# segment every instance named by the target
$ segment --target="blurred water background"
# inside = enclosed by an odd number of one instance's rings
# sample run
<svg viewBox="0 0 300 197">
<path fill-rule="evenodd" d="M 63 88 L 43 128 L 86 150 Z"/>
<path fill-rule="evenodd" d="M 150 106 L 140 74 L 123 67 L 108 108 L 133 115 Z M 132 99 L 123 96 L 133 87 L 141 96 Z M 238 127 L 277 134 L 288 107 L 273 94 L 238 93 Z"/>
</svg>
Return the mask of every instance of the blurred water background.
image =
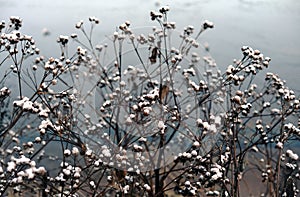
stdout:
<svg viewBox="0 0 300 197">
<path fill-rule="evenodd" d="M 206 32 L 199 40 L 201 43 L 208 42 L 211 48 L 211 54 L 215 59 L 220 69 L 224 70 L 227 65 L 232 63 L 233 58 L 241 58 L 240 47 L 243 45 L 248 45 L 260 50 L 267 56 L 272 57 L 272 62 L 271 67 L 268 71 L 276 72 L 283 78 L 287 80 L 288 87 L 298 90 L 300 81 L 300 1 L 296 0 L 181 0 L 133 0 L 129 1 L 119 0 L 110 1 L 98 0 L 91 0 L 87 1 L 79 0 L 66 0 L 62 1 L 56 0 L 0 0 L 0 20 L 4 20 L 8 21 L 10 16 L 15 15 L 23 18 L 23 23 L 22 32 L 33 36 L 36 41 L 37 45 L 45 56 L 58 56 L 59 50 L 56 40 L 59 35 L 69 35 L 75 31 L 74 24 L 80 20 L 87 20 L 89 16 L 96 16 L 101 20 L 101 24 L 97 29 L 95 37 L 99 43 L 108 35 L 112 34 L 118 25 L 122 23 L 126 20 L 130 20 L 133 27 L 152 26 L 157 24 L 151 21 L 149 15 L 150 10 L 154 10 L 161 5 L 169 5 L 171 9 L 169 19 L 176 22 L 177 29 L 180 30 L 185 26 L 190 24 L 198 28 L 205 19 L 215 22 L 215 28 L 209 32 Z M 42 32 L 45 27 L 52 33 L 45 37 Z"/>
<path fill-rule="evenodd" d="M 48 57 L 59 57 L 59 47 L 56 40 L 59 35 L 69 35 L 75 32 L 75 24 L 80 20 L 87 20 L 89 16 L 96 16 L 101 20 L 101 24 L 97 27 L 95 36 L 94 36 L 96 43 L 104 40 L 106 35 L 111 35 L 115 30 L 117 26 L 126 20 L 130 20 L 133 27 L 140 27 L 157 25 L 155 22 L 151 21 L 149 16 L 150 10 L 155 10 L 162 5 L 169 5 L 171 9 L 169 19 L 176 22 L 177 29 L 180 31 L 187 25 L 192 25 L 199 28 L 202 22 L 206 19 L 214 22 L 215 28 L 204 33 L 199 40 L 202 44 L 206 42 L 210 44 L 210 52 L 216 61 L 219 68 L 224 71 L 234 58 L 241 58 L 240 48 L 244 45 L 248 45 L 263 52 L 267 56 L 272 58 L 271 65 L 267 72 L 277 73 L 284 79 L 286 79 L 288 86 L 298 91 L 300 91 L 300 0 L 294 0 L 176 0 L 114 0 L 110 1 L 104 0 L 90 0 L 88 1 L 80 0 L 0 0 L 0 20 L 8 21 L 11 15 L 20 16 L 23 20 L 22 32 L 33 36 L 37 43 L 37 47 L 41 49 L 41 54 Z M 43 30 L 45 28 L 50 31 L 50 35 L 44 37 Z M 255 188 L 257 184 L 255 181 Z"/>
</svg>

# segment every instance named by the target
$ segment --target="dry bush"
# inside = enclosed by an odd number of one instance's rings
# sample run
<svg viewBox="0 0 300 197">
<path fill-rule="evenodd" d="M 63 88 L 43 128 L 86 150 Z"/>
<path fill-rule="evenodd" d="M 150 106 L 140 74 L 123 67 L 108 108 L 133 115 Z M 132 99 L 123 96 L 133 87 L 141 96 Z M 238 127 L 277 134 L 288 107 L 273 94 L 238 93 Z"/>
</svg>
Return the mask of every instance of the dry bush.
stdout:
<svg viewBox="0 0 300 197">
<path fill-rule="evenodd" d="M 197 31 L 193 26 L 188 26 L 181 32 L 177 32 L 175 23 L 168 20 L 169 7 L 165 6 L 156 11 L 151 11 L 150 17 L 159 27 L 139 29 L 131 29 L 129 20 L 120 25 L 118 30 L 103 43 L 94 42 L 93 31 L 100 21 L 95 17 L 90 17 L 88 22 L 79 21 L 75 26 L 79 33 L 68 36 L 61 36 L 57 39 L 62 55 L 56 58 L 42 56 L 32 37 L 19 32 L 23 21 L 18 17 L 11 17 L 9 23 L 0 23 L 0 106 L 0 190 L 1 196 L 10 195 L 64 196 L 163 196 L 175 194 L 186 196 L 233 196 L 256 195 L 251 188 L 247 191 L 247 185 L 260 184 L 262 191 L 256 191 L 265 196 L 296 196 L 299 191 L 296 187 L 299 182 L 299 170 L 297 150 L 299 146 L 299 101 L 294 91 L 289 89 L 276 74 L 266 73 L 264 80 L 259 86 L 255 84 L 256 78 L 262 76 L 261 70 L 268 68 L 271 59 L 265 56 L 259 51 L 247 46 L 241 47 L 242 57 L 222 72 L 210 55 L 208 46 L 199 43 L 198 38 L 209 29 L 213 28 L 214 24 L 205 20 Z"/>
</svg>

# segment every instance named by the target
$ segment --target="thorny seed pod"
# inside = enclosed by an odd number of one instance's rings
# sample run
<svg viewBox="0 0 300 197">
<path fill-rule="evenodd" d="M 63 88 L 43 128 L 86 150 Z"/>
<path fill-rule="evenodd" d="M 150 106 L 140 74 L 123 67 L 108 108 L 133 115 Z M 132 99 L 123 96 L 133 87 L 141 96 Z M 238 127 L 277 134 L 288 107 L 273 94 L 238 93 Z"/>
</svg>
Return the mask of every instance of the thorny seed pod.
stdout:
<svg viewBox="0 0 300 197">
<path fill-rule="evenodd" d="M 159 48 L 155 47 L 152 49 L 151 56 L 150 55 L 149 59 L 152 64 L 156 63 L 156 61 L 158 53 L 158 49 Z"/>
<path fill-rule="evenodd" d="M 165 103 L 169 92 L 169 87 L 167 85 L 163 85 L 163 87 L 161 84 L 159 92 L 160 103 Z"/>
</svg>

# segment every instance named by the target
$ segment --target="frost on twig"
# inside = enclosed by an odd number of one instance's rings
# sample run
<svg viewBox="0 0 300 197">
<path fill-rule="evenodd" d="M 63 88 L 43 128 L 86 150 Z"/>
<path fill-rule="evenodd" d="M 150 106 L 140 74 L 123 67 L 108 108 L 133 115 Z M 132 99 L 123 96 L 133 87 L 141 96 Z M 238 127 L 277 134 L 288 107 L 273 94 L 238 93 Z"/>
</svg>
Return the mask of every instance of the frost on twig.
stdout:
<svg viewBox="0 0 300 197">
<path fill-rule="evenodd" d="M 165 6 L 156 11 L 150 11 L 150 18 L 156 22 L 157 27 L 141 30 L 135 29 L 133 23 L 126 21 L 120 25 L 104 43 L 100 43 L 94 35 L 95 27 L 100 24 L 100 20 L 93 16 L 86 22 L 82 20 L 75 24 L 76 33 L 59 36 L 57 40 L 61 52 L 59 57 L 44 56 L 36 46 L 33 38 L 21 32 L 22 19 L 18 17 L 11 17 L 9 22 L 0 22 L 0 195 L 6 195 L 11 191 L 21 195 L 28 191 L 33 191 L 44 196 L 96 196 L 115 195 L 162 196 L 173 193 L 184 196 L 237 196 L 241 194 L 243 183 L 248 183 L 249 176 L 258 175 L 256 181 L 266 188 L 261 193 L 266 196 L 280 195 L 284 196 L 297 195 L 299 179 L 299 154 L 295 148 L 300 135 L 299 122 L 299 97 L 276 73 L 266 72 L 263 84 L 256 84 L 256 78 L 261 77 L 262 71 L 269 68 L 271 60 L 260 51 L 247 46 L 241 47 L 241 58 L 234 61 L 222 71 L 209 53 L 209 46 L 198 38 L 215 26 L 212 22 L 206 20 L 196 26 L 188 25 L 179 34 L 175 23 L 168 20 L 169 7 Z"/>
</svg>

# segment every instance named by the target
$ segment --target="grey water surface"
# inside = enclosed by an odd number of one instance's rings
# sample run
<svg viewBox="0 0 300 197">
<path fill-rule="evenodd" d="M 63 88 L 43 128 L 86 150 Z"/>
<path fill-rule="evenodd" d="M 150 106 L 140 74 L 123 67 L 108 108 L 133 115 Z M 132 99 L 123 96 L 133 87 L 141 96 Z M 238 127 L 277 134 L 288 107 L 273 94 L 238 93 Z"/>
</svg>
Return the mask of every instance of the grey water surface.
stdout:
<svg viewBox="0 0 300 197">
<path fill-rule="evenodd" d="M 149 26 L 158 25 L 150 21 L 149 11 L 156 9 L 160 5 L 169 5 L 171 9 L 169 19 L 176 22 L 178 30 L 189 24 L 198 28 L 205 19 L 215 22 L 215 28 L 209 32 L 206 32 L 200 39 L 200 43 L 209 42 L 211 49 L 211 53 L 221 70 L 225 70 L 226 65 L 231 64 L 234 58 L 240 58 L 240 47 L 244 45 L 249 45 L 262 51 L 265 55 L 272 57 L 272 64 L 268 71 L 277 73 L 283 78 L 287 80 L 288 86 L 299 91 L 300 77 L 300 1 L 296 0 L 184 0 L 133 0 L 129 1 L 119 0 L 108 1 L 100 0 L 92 0 L 88 1 L 78 0 L 66 0 L 62 1 L 56 0 L 0 0 L 0 20 L 8 20 L 10 15 L 16 15 L 22 17 L 24 24 L 22 30 L 25 33 L 33 36 L 42 52 L 45 56 L 57 56 L 59 51 L 56 40 L 59 35 L 68 35 L 75 31 L 74 24 L 80 20 L 87 20 L 89 16 L 96 16 L 101 20 L 101 24 L 98 28 L 95 37 L 100 41 L 104 39 L 106 35 L 110 35 L 116 28 L 120 24 L 129 19 L 134 27 Z M 51 33 L 48 37 L 43 36 L 42 31 L 46 27 Z"/>
</svg>

